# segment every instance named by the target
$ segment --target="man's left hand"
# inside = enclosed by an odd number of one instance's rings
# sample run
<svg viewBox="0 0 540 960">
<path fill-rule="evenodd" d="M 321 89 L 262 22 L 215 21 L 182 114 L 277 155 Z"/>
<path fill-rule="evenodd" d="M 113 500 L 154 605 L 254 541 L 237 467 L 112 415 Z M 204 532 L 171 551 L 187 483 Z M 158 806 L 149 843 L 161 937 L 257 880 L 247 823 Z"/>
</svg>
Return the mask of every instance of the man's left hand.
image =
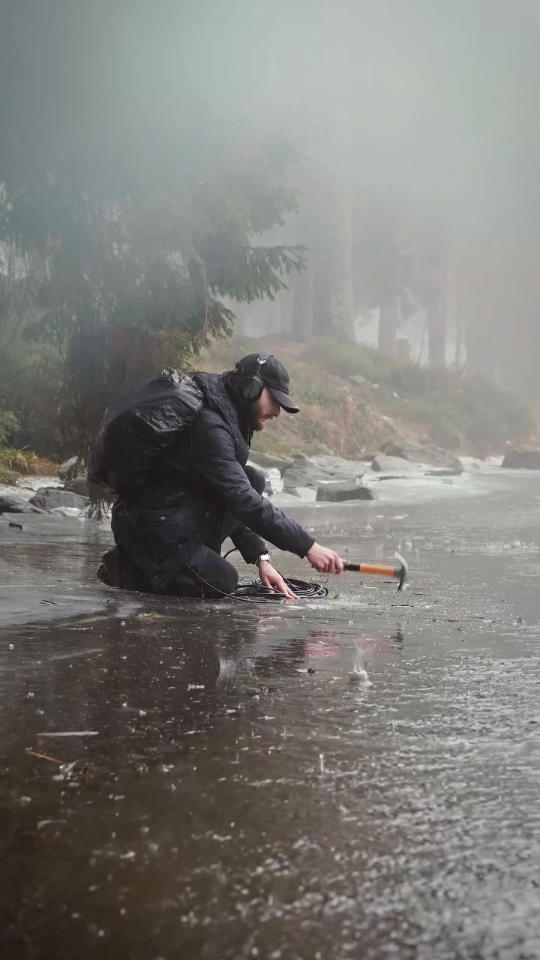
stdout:
<svg viewBox="0 0 540 960">
<path fill-rule="evenodd" d="M 262 561 L 259 565 L 259 569 L 260 577 L 264 585 L 268 588 L 283 594 L 287 599 L 294 600 L 299 599 L 290 589 L 283 578 L 269 561 Z"/>
</svg>

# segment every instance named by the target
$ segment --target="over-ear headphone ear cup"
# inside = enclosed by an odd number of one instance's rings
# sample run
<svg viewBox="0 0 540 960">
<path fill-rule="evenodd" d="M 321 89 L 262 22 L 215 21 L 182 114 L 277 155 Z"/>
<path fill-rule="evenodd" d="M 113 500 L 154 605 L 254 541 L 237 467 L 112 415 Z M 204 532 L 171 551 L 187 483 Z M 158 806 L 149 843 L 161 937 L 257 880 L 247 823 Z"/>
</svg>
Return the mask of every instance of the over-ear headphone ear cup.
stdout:
<svg viewBox="0 0 540 960">
<path fill-rule="evenodd" d="M 257 376 L 255 376 L 243 385 L 243 394 L 246 400 L 253 402 L 259 399 L 263 391 L 264 387 L 262 379 Z"/>
</svg>

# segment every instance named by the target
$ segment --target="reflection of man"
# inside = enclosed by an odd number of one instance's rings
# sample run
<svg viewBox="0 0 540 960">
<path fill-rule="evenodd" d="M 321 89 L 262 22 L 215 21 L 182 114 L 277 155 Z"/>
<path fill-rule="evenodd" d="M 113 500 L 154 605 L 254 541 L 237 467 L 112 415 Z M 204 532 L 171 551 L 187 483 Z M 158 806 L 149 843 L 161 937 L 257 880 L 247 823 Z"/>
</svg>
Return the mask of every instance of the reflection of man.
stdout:
<svg viewBox="0 0 540 960">
<path fill-rule="evenodd" d="M 246 465 L 253 432 L 262 430 L 266 422 L 279 416 L 282 409 L 292 414 L 300 410 L 289 394 L 289 376 L 281 363 L 268 353 L 252 354 L 239 361 L 234 370 L 220 375 L 197 374 L 194 379 L 204 395 L 204 406 L 193 425 L 179 434 L 171 449 L 165 470 L 142 491 L 133 491 L 117 501 L 113 510 L 112 526 L 117 547 L 106 555 L 99 574 L 104 582 L 130 589 L 192 597 L 216 597 L 232 593 L 238 585 L 238 573 L 221 555 L 222 543 L 229 535 L 247 563 L 257 563 L 263 583 L 294 600 L 294 596 L 272 564 L 265 540 L 308 561 L 319 572 L 342 573 L 344 563 L 335 552 L 318 544 L 303 528 L 262 496 L 265 480 L 259 471 Z"/>
</svg>

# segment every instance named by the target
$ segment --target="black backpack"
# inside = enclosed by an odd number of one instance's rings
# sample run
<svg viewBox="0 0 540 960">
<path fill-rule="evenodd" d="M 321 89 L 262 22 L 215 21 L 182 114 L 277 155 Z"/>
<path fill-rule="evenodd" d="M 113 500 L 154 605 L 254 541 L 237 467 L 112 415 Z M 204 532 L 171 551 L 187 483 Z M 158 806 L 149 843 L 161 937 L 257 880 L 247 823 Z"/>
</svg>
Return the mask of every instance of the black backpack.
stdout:
<svg viewBox="0 0 540 960">
<path fill-rule="evenodd" d="M 103 417 L 89 464 L 88 479 L 110 494 L 121 495 L 132 492 L 142 487 L 155 468 L 158 461 L 180 432 L 191 425 L 203 406 L 203 394 L 192 378 L 175 369 L 167 368 L 158 373 L 150 374 L 125 389 L 111 402 Z"/>
</svg>

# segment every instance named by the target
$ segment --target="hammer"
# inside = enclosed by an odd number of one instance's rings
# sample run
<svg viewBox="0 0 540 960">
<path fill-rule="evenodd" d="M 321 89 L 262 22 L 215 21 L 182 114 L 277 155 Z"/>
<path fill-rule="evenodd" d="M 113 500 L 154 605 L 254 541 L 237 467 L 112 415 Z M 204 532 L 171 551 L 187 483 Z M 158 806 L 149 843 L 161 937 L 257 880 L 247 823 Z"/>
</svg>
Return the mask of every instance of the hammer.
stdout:
<svg viewBox="0 0 540 960">
<path fill-rule="evenodd" d="M 399 580 L 398 591 L 402 591 L 407 581 L 408 573 L 408 566 L 406 561 L 400 554 L 396 553 L 396 558 L 399 564 L 393 565 L 387 564 L 365 563 L 353 563 L 347 562 L 343 565 L 345 571 L 355 572 L 363 574 L 394 578 Z"/>
</svg>

